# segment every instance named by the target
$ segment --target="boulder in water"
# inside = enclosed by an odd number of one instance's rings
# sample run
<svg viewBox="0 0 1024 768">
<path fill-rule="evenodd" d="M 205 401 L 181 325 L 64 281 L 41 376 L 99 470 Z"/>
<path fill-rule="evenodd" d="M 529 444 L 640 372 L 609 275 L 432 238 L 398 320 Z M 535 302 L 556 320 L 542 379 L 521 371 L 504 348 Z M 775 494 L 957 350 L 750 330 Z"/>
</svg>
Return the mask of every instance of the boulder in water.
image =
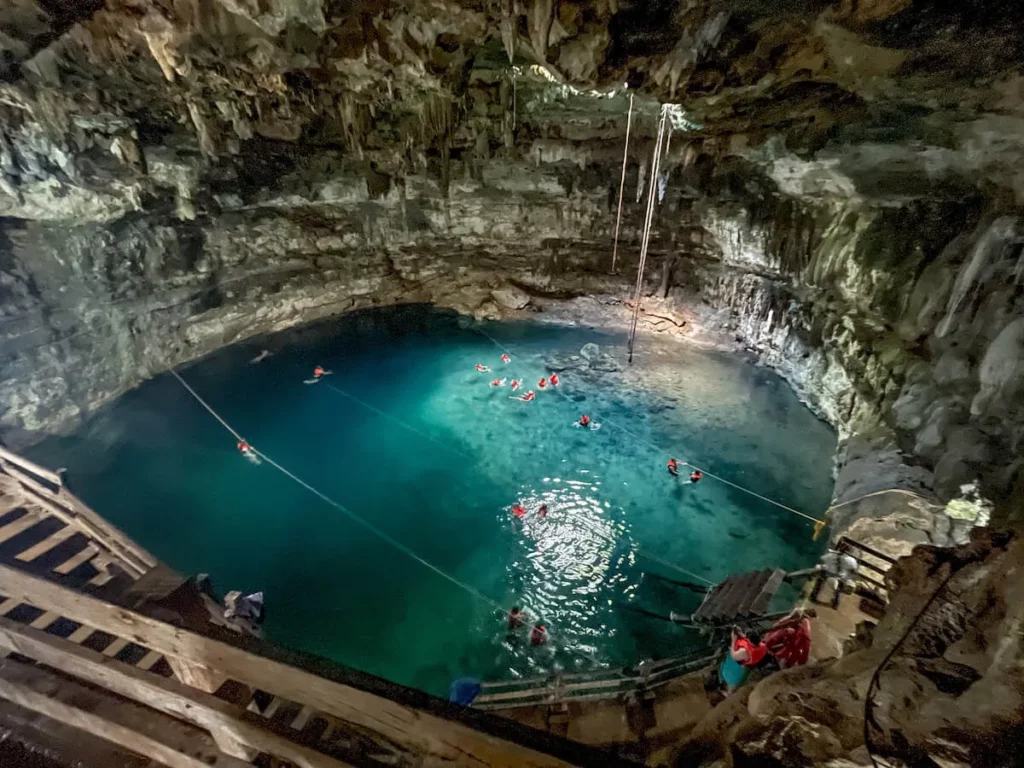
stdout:
<svg viewBox="0 0 1024 768">
<path fill-rule="evenodd" d="M 599 345 L 591 342 L 586 344 L 581 348 L 580 353 L 581 356 L 588 361 L 602 355 Z"/>
</svg>

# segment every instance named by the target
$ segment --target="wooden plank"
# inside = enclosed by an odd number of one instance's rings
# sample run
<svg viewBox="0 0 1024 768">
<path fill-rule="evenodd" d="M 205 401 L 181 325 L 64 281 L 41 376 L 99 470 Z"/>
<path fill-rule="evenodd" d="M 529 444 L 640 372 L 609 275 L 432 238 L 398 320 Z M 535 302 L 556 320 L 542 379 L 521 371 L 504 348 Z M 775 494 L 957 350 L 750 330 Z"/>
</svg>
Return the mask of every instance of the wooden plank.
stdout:
<svg viewBox="0 0 1024 768">
<path fill-rule="evenodd" d="M 56 473 L 41 466 L 7 449 L 0 446 L 0 457 L 22 471 L 27 471 L 59 487 L 62 483 L 60 476 Z"/>
<path fill-rule="evenodd" d="M 77 529 L 71 526 L 65 526 L 31 547 L 23 551 L 16 556 L 19 561 L 26 562 L 30 562 L 43 555 L 79 532 Z"/>
<path fill-rule="evenodd" d="M 58 619 L 61 618 L 59 614 L 53 612 L 47 611 L 30 623 L 30 626 L 36 629 L 43 630 Z"/>
<path fill-rule="evenodd" d="M 771 600 L 774 596 L 782 584 L 785 578 L 785 571 L 782 569 L 775 569 L 770 575 L 759 594 L 751 604 L 751 610 L 754 615 L 761 615 L 767 610 Z"/>
<path fill-rule="evenodd" d="M 42 520 L 43 515 L 35 510 L 30 510 L 27 514 L 12 522 L 0 529 L 0 543 L 6 542 L 15 536 L 27 530 Z"/>
<path fill-rule="evenodd" d="M 765 585 L 771 576 L 773 571 L 766 569 L 759 572 L 757 577 L 750 580 L 744 593 L 737 597 L 735 610 L 733 615 L 737 617 L 745 617 L 751 615 L 751 605 L 761 593 Z"/>
<path fill-rule="evenodd" d="M 149 670 L 162 658 L 162 655 L 155 651 L 148 651 L 144 657 L 135 665 L 136 668 L 145 671 Z"/>
<path fill-rule="evenodd" d="M 119 637 L 115 637 L 102 652 L 107 657 L 113 658 L 123 650 L 129 644 L 129 640 Z"/>
<path fill-rule="evenodd" d="M 9 493 L 0 497 L 0 516 L 7 514 L 23 506 L 24 502 L 24 497 L 19 493 Z"/>
<path fill-rule="evenodd" d="M 0 662 L 0 696 L 20 706 L 73 726 L 93 735 L 155 760 L 170 768 L 208 768 L 212 764 L 225 768 L 244 765 L 220 753 L 208 735 L 194 726 L 173 720 L 166 715 L 127 701 L 119 700 L 38 667 L 29 666 L 7 659 Z"/>
<path fill-rule="evenodd" d="M 702 610 L 700 618 L 704 620 L 714 620 L 721 612 L 722 605 L 728 601 L 746 574 L 735 574 L 728 577 L 722 585 L 722 589 L 706 604 L 701 606 Z"/>
<path fill-rule="evenodd" d="M 216 739 L 218 732 L 230 732 L 238 742 L 306 768 L 346 768 L 346 764 L 284 737 L 262 722 L 258 716 L 244 714 L 241 708 L 167 678 L 140 671 L 88 649 L 4 619 L 0 619 L 0 646 L 28 657 L 162 712 L 208 730 Z"/>
<path fill-rule="evenodd" d="M 202 659 L 205 665 L 247 685 L 301 703 L 378 734 L 402 748 L 424 755 L 427 764 L 529 766 L 564 766 L 571 763 L 539 749 L 540 745 L 566 755 L 570 761 L 606 765 L 616 762 L 608 753 L 588 750 L 497 718 L 488 718 L 472 710 L 454 707 L 438 700 L 317 659 L 264 645 L 260 648 L 289 658 L 290 664 L 250 652 L 67 589 L 0 564 L 0 591 L 25 601 L 47 606 L 68 618 L 118 636 L 124 636 L 169 658 Z M 401 694 L 411 703 L 403 703 L 339 680 L 317 675 L 293 665 L 300 660 L 326 673 L 380 688 L 382 693 Z M 525 740 L 530 746 L 507 740 L 506 733 Z"/>
<path fill-rule="evenodd" d="M 694 620 L 703 620 L 709 610 L 713 608 L 725 589 L 731 587 L 732 575 L 714 587 L 706 596 L 704 600 L 695 613 L 690 618 Z"/>
<path fill-rule="evenodd" d="M 90 542 L 81 551 L 74 555 L 63 563 L 53 569 L 57 574 L 66 575 L 81 565 L 88 561 L 100 551 L 94 543 Z"/>
<path fill-rule="evenodd" d="M 91 627 L 84 625 L 82 625 L 71 634 L 67 639 L 71 642 L 77 644 L 84 642 L 87 638 L 93 634 L 95 630 Z"/>
</svg>

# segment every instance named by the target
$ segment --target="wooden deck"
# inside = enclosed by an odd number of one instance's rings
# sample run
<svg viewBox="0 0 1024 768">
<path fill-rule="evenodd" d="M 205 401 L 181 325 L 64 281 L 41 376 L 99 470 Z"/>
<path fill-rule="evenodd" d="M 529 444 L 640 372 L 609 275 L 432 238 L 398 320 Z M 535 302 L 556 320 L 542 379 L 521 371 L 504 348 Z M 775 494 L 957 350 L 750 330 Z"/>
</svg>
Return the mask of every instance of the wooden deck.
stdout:
<svg viewBox="0 0 1024 768">
<path fill-rule="evenodd" d="M 766 569 L 762 570 L 731 575 L 708 592 L 698 610 L 692 614 L 691 620 L 695 624 L 710 626 L 723 626 L 735 621 L 755 618 L 765 614 L 772 599 L 782 584 L 786 574 L 783 569 Z"/>
</svg>

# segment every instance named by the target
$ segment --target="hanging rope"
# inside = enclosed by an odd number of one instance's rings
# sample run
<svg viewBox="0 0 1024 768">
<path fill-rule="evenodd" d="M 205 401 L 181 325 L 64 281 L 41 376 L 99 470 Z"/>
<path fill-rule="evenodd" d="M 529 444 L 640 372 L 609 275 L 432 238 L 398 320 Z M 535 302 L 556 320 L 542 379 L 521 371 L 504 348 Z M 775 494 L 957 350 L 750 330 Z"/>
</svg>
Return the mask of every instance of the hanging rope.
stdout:
<svg viewBox="0 0 1024 768">
<path fill-rule="evenodd" d="M 663 109 L 659 123 L 656 146 L 653 154 L 652 167 L 640 257 L 634 296 L 634 305 L 628 344 L 628 362 L 632 364 L 636 328 L 638 319 L 643 280 L 654 208 L 654 202 L 657 190 L 657 181 L 659 173 L 661 152 L 667 116 L 667 112 Z"/>
<path fill-rule="evenodd" d="M 689 461 L 679 461 L 681 465 L 690 467 L 701 472 L 705 475 L 747 494 L 804 518 L 815 524 L 815 539 L 826 524 L 826 521 L 812 516 L 783 503 L 776 501 L 750 489 L 737 484 L 705 469 Z M 594 414 L 594 418 L 598 418 L 602 422 L 618 429 L 639 442 L 645 443 L 663 455 L 671 455 L 671 453 L 649 439 L 637 434 L 624 426 L 608 418 Z M 504 345 L 481 328 L 474 326 L 474 330 L 487 338 L 500 349 L 507 353 L 512 354 L 515 350 Z M 572 403 L 569 395 L 556 388 L 555 392 Z"/>
<path fill-rule="evenodd" d="M 618 208 L 614 236 L 612 266 L 611 270 L 613 274 L 616 272 L 617 254 L 617 247 L 618 243 L 623 202 L 625 178 L 627 169 L 628 151 L 634 95 L 630 93 L 630 98 L 623 158 L 618 204 Z"/>
</svg>

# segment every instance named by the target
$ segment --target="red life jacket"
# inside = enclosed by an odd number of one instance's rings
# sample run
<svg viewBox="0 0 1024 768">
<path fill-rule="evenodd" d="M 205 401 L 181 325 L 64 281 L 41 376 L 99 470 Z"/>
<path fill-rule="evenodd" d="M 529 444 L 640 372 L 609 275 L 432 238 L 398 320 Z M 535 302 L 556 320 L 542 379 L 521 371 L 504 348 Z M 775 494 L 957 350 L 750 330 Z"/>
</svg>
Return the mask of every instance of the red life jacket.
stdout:
<svg viewBox="0 0 1024 768">
<path fill-rule="evenodd" d="M 589 425 L 590 421 L 590 417 L 586 415 L 581 415 L 579 422 L 581 426 L 585 426 Z"/>
<path fill-rule="evenodd" d="M 517 504 L 512 507 L 512 514 L 517 517 L 524 517 L 526 510 L 522 505 Z"/>
<path fill-rule="evenodd" d="M 547 386 L 547 382 L 545 378 L 541 378 L 538 383 L 538 387 L 542 389 L 546 387 Z"/>
<path fill-rule="evenodd" d="M 324 374 L 325 372 L 323 368 L 319 366 L 317 366 L 314 370 L 314 375 L 316 376 L 320 376 Z"/>
<path fill-rule="evenodd" d="M 559 383 L 559 378 L 557 374 L 553 373 L 549 378 L 550 383 L 554 386 L 557 386 Z"/>
<path fill-rule="evenodd" d="M 747 637 L 738 637 L 734 644 L 733 649 L 738 650 L 742 649 L 747 651 L 749 659 L 745 662 L 739 662 L 745 667 L 752 668 L 757 666 L 764 658 L 768 654 L 768 649 L 764 642 L 754 645 Z"/>
<path fill-rule="evenodd" d="M 697 482 L 702 479 L 703 475 L 699 470 L 693 472 L 690 477 L 691 482 Z"/>
<path fill-rule="evenodd" d="M 539 625 L 532 628 L 530 634 L 530 640 L 533 645 L 540 645 L 546 642 L 547 636 L 545 625 Z"/>
</svg>

